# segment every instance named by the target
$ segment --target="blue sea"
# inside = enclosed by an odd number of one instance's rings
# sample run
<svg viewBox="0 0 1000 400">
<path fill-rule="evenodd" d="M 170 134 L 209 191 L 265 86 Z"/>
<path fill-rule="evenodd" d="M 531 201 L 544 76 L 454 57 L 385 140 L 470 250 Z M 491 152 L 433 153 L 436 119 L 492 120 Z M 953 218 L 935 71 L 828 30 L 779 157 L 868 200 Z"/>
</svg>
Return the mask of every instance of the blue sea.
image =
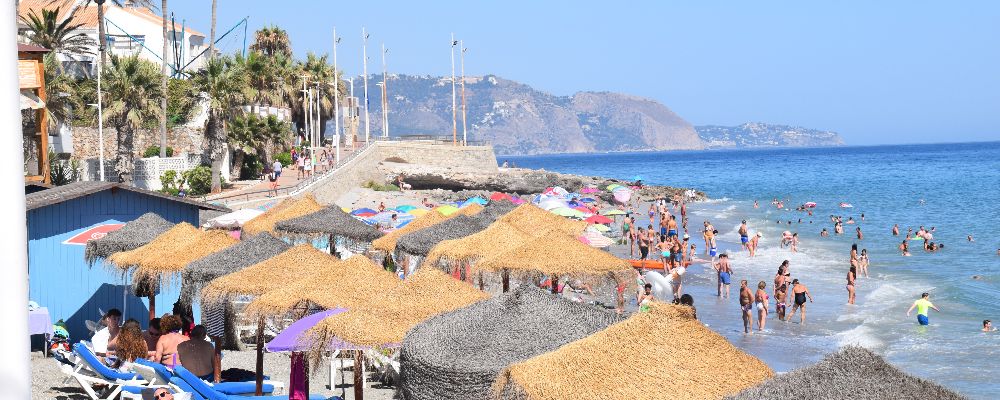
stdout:
<svg viewBox="0 0 1000 400">
<path fill-rule="evenodd" d="M 716 298 L 715 275 L 708 266 L 693 266 L 685 278 L 685 292 L 693 294 L 700 320 L 735 344 L 782 372 L 813 363 L 841 346 L 855 344 L 870 348 L 904 371 L 934 381 L 972 398 L 1000 398 L 1000 332 L 981 333 L 983 319 L 1000 320 L 1000 142 L 980 143 L 789 149 L 588 154 L 500 157 L 521 167 L 630 180 L 639 175 L 648 184 L 695 188 L 706 193 L 712 200 L 690 205 L 690 234 L 703 252 L 699 228 L 706 219 L 720 231 L 720 249 L 733 255 L 734 277 L 731 299 Z M 790 260 L 792 277 L 806 283 L 816 302 L 808 305 L 806 324 L 779 322 L 771 313 L 765 331 L 744 336 L 738 303 L 738 280 L 767 281 L 769 294 L 779 263 Z M 851 244 L 869 250 L 870 278 L 858 277 L 856 305 L 848 305 L 845 287 Z M 910 241 L 912 257 L 902 257 L 897 248 L 908 227 L 916 231 L 919 226 L 934 227 L 934 241 L 945 245 L 941 252 L 924 252 L 920 241 Z M 922 327 L 905 311 L 925 291 L 941 312 L 930 312 L 930 326 Z M 740 248 L 737 227 L 746 218 L 751 231 L 764 233 L 757 256 L 752 259 Z M 800 234 L 799 253 L 779 247 L 779 239 L 784 229 Z M 835 237 L 830 215 L 852 217 L 858 224 L 845 226 L 845 235 Z M 812 217 L 793 209 L 805 202 L 817 202 Z M 775 197 L 784 201 L 785 209 L 778 209 L 770 203 Z M 891 235 L 892 224 L 899 224 L 901 236 Z M 856 240 L 855 228 L 861 226 L 865 239 Z M 831 237 L 819 237 L 822 227 L 831 231 Z M 854 208 L 839 208 L 841 202 L 850 203 Z"/>
</svg>

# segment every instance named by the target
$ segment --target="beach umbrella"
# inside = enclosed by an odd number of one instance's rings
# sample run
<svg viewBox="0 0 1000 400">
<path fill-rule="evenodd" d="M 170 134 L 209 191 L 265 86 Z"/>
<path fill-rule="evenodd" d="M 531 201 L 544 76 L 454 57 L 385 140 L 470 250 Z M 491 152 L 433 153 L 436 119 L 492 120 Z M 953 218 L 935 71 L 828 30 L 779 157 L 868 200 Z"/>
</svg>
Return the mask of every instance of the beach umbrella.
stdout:
<svg viewBox="0 0 1000 400">
<path fill-rule="evenodd" d="M 612 192 L 614 198 L 621 203 L 626 203 L 630 200 L 632 193 L 630 189 L 624 188 L 619 188 Z"/>
<path fill-rule="evenodd" d="M 610 216 L 625 215 L 626 213 L 625 211 L 614 208 L 607 208 L 605 209 L 600 211 L 600 215 Z"/>
<path fill-rule="evenodd" d="M 431 210 L 416 208 L 418 209 L 413 209 L 406 212 L 407 213 L 418 217 L 426 214 Z"/>
<path fill-rule="evenodd" d="M 434 210 L 445 216 L 449 216 L 457 211 L 458 211 L 458 207 L 456 207 L 452 205 L 443 205 L 435 208 Z"/>
<path fill-rule="evenodd" d="M 579 218 L 583 219 L 584 215 L 581 211 L 574 209 L 566 207 L 560 207 L 549 210 L 549 211 L 554 214 L 565 217 Z"/>
<path fill-rule="evenodd" d="M 607 225 L 601 224 L 594 224 L 590 226 L 595 230 L 599 232 L 606 232 L 610 231 L 610 229 Z"/>
<path fill-rule="evenodd" d="M 580 193 L 585 194 L 587 194 L 598 193 L 600 190 L 596 188 L 592 187 L 585 187 L 580 190 Z"/>
<path fill-rule="evenodd" d="M 493 192 L 495 193 L 491 194 L 490 199 L 491 201 L 504 200 L 511 200 L 511 196 L 504 193 L 498 192 Z"/>
<path fill-rule="evenodd" d="M 247 222 L 263 214 L 264 211 L 253 209 L 242 209 L 230 213 L 221 215 L 211 219 L 202 226 L 206 228 L 227 229 L 234 229 L 242 227 Z"/>
<path fill-rule="evenodd" d="M 613 244 L 613 241 L 600 233 L 588 230 L 581 237 L 582 239 L 586 239 L 586 243 L 593 247 L 598 248 L 604 248 L 609 246 Z"/>
<path fill-rule="evenodd" d="M 395 210 L 402 212 L 408 212 L 408 211 L 416 209 L 417 207 L 410 205 L 401 205 L 396 207 L 395 206 Z"/>
<path fill-rule="evenodd" d="M 334 309 L 321 311 L 302 318 L 288 326 L 265 345 L 265 349 L 269 352 L 280 352 L 303 351 L 309 350 L 308 338 L 302 335 L 325 318 L 347 311 L 345 308 L 336 308 Z M 333 348 L 343 348 L 338 346 Z"/>
<path fill-rule="evenodd" d="M 351 215 L 361 217 L 369 217 L 377 214 L 378 212 L 369 208 L 360 208 L 354 210 L 350 212 Z"/>
<path fill-rule="evenodd" d="M 337 206 L 330 206 L 309 214 L 280 222 L 276 224 L 276 231 L 281 235 L 288 238 L 313 240 L 323 238 L 330 238 L 332 255 L 334 249 L 335 237 L 342 237 L 358 243 L 369 243 L 383 235 L 379 231 L 354 217 L 344 212 Z"/>
<path fill-rule="evenodd" d="M 463 206 L 468 205 L 474 204 L 485 205 L 489 202 L 488 201 L 480 197 L 476 196 L 468 199 L 463 203 Z"/>
<path fill-rule="evenodd" d="M 817 205 L 817 203 L 813 202 L 807 202 L 803 205 L 810 208 L 815 208 Z"/>
<path fill-rule="evenodd" d="M 352 210 L 350 208 L 346 207 L 341 207 L 341 210 L 345 212 L 346 213 L 351 213 Z"/>
<path fill-rule="evenodd" d="M 538 203 L 538 207 L 539 207 L 545 210 L 550 210 L 558 208 L 568 208 L 566 203 L 560 200 L 553 198 L 548 198 L 550 199 L 545 199 Z"/>
<path fill-rule="evenodd" d="M 601 215 L 594 215 L 585 219 L 586 222 L 593 224 L 606 224 L 611 223 L 614 221 L 613 220 L 605 216 Z"/>
<path fill-rule="evenodd" d="M 323 208 L 310 193 L 298 200 L 288 199 L 269 209 L 264 213 L 257 217 L 252 219 L 244 224 L 242 228 L 244 234 L 253 235 L 264 232 L 268 232 L 273 233 L 278 222 L 299 217 L 305 215 L 321 210 Z"/>
<path fill-rule="evenodd" d="M 623 187 L 622 185 L 616 184 L 611 184 L 606 187 L 606 190 L 610 192 L 615 190 L 615 189 Z"/>
</svg>

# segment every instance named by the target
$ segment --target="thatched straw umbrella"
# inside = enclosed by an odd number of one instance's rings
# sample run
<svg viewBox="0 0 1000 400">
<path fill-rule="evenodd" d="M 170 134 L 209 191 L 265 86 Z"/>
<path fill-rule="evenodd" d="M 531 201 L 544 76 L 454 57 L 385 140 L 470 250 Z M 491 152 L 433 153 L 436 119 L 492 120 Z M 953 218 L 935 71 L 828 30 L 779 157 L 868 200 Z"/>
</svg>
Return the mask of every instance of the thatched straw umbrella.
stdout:
<svg viewBox="0 0 1000 400">
<path fill-rule="evenodd" d="M 572 235 L 581 235 L 588 224 L 586 222 L 568 219 L 554 214 L 529 203 L 524 203 L 497 220 L 506 223 L 518 228 L 526 231 L 539 230 L 554 231 Z"/>
<path fill-rule="evenodd" d="M 547 400 L 593 398 L 650 399 L 718 399 L 758 384 L 774 376 L 774 372 L 762 361 L 742 351 L 693 318 L 693 310 L 687 307 L 655 303 L 650 311 L 633 314 L 628 320 L 615 324 L 604 330 L 562 346 L 558 349 L 512 365 L 498 375 L 494 388 L 496 394 L 502 398 Z"/>
<path fill-rule="evenodd" d="M 391 290 L 402 283 L 397 276 L 376 265 L 364 256 L 355 255 L 307 278 L 294 281 L 282 288 L 270 291 L 256 298 L 245 309 L 246 314 L 269 317 L 283 315 L 299 307 L 314 305 L 327 309 L 344 308 L 352 309 L 365 307 L 370 304 L 373 298 Z"/>
<path fill-rule="evenodd" d="M 489 203 L 478 213 L 472 216 L 459 215 L 441 223 L 404 235 L 397 240 L 397 250 L 416 256 L 426 256 L 435 245 L 442 241 L 468 236 L 484 229 L 500 217 L 514 209 L 515 205 L 508 201 L 498 201 Z"/>
<path fill-rule="evenodd" d="M 287 237 L 313 239 L 326 236 L 330 241 L 330 254 L 336 254 L 335 245 L 336 237 L 344 238 L 363 247 L 383 235 L 379 230 L 347 214 L 339 207 L 334 205 L 306 215 L 278 222 L 275 227 L 278 234 Z M 349 245 L 350 248 L 359 247 Z"/>
<path fill-rule="evenodd" d="M 333 267 L 340 261 L 308 244 L 303 244 L 292 248 L 276 256 L 233 273 L 214 279 L 202 289 L 202 302 L 211 304 L 229 300 L 233 297 L 241 295 L 260 296 L 272 290 L 280 289 L 288 284 L 289 277 L 306 279 L 320 274 L 325 270 Z M 261 395 L 263 380 L 263 343 L 264 317 L 259 317 L 256 336 L 257 350 L 256 371 L 256 394 Z"/>
<path fill-rule="evenodd" d="M 523 284 L 512 292 L 428 319 L 410 330 L 403 340 L 400 353 L 401 377 L 400 389 L 406 399 L 484 399 L 492 397 L 491 388 L 499 372 L 510 365 L 559 348 L 564 345 L 602 330 L 623 318 L 614 313 L 547 293 L 533 286 Z"/>
<path fill-rule="evenodd" d="M 888 399 L 892 398 L 909 399 L 963 399 L 964 397 L 935 383 L 909 375 L 899 370 L 871 351 L 860 347 L 848 346 L 826 357 L 819 363 L 801 368 L 773 378 L 757 386 L 745 390 L 726 399 L 769 399 L 773 398 L 792 399 Z"/>
<path fill-rule="evenodd" d="M 214 279 L 240 270 L 273 257 L 291 248 L 291 246 L 265 232 L 257 235 L 246 237 L 240 242 L 223 250 L 201 258 L 189 264 L 182 273 L 181 303 L 191 305 L 197 300 L 204 285 Z M 223 338 L 221 345 L 229 349 L 235 349 L 240 345 L 235 333 L 235 316 L 230 302 L 214 304 L 202 304 L 202 322 L 209 330 L 209 336 Z M 223 328 L 220 333 L 220 316 Z"/>
<path fill-rule="evenodd" d="M 406 234 L 432 226 L 450 218 L 436 212 L 429 212 L 415 219 L 411 222 L 403 227 L 388 233 L 372 242 L 372 249 L 379 250 L 391 254 L 395 251 L 397 240 L 401 237 Z"/>
<path fill-rule="evenodd" d="M 578 279 L 591 280 L 599 276 L 610 276 L 619 284 L 628 284 L 632 281 L 627 277 L 633 269 L 628 261 L 614 256 L 607 252 L 593 248 L 572 237 L 553 234 L 534 239 L 519 247 L 481 259 L 473 266 L 478 270 L 495 272 L 512 273 L 525 277 L 535 277 L 540 274 L 551 276 L 553 292 L 557 287 L 557 279 L 563 275 Z"/>
<path fill-rule="evenodd" d="M 263 214 L 247 222 L 242 228 L 243 234 L 254 235 L 263 232 L 267 232 L 274 233 L 275 224 L 282 221 L 299 217 L 321 210 L 322 208 L 310 193 L 300 199 L 294 200 L 288 199 L 280 203 Z"/>
<path fill-rule="evenodd" d="M 154 213 L 147 213 L 117 229 L 109 233 L 103 238 L 88 241 L 85 250 L 85 260 L 91 266 L 97 261 L 106 259 L 115 253 L 132 250 L 147 244 L 175 225 Z"/>
</svg>

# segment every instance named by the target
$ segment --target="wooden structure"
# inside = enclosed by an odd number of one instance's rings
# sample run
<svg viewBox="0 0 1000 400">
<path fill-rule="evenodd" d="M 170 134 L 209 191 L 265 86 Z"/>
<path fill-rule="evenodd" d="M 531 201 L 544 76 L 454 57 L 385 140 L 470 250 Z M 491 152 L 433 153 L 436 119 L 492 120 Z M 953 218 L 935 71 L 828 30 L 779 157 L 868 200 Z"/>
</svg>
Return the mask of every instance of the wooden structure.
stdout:
<svg viewBox="0 0 1000 400">
<path fill-rule="evenodd" d="M 26 182 L 38 182 L 51 183 L 48 165 L 48 127 L 47 114 L 45 109 L 47 96 L 45 91 L 44 68 L 43 56 L 50 50 L 38 46 L 22 44 L 18 44 L 18 76 L 21 95 L 21 109 L 32 109 L 36 113 L 36 128 L 35 135 L 39 137 L 37 144 L 38 158 L 38 175 L 25 175 Z"/>
</svg>

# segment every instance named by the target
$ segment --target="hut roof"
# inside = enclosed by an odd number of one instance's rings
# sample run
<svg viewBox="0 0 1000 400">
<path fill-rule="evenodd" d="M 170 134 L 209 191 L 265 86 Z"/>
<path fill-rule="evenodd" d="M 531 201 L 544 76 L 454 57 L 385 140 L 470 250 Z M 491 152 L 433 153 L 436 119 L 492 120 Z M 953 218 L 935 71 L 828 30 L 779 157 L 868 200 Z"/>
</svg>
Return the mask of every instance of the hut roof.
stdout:
<svg viewBox="0 0 1000 400">
<path fill-rule="evenodd" d="M 325 350 L 327 345 L 336 339 L 362 346 L 380 346 L 400 343 L 408 330 L 419 323 L 435 315 L 457 309 L 488 298 L 488 294 L 433 268 L 422 268 L 394 288 L 372 299 L 368 307 L 354 309 L 325 319 L 310 330 L 310 336 L 316 349 Z"/>
<path fill-rule="evenodd" d="M 504 222 L 523 230 L 530 231 L 541 229 L 549 231 L 555 231 L 571 235 L 580 235 L 588 225 L 586 222 L 573 220 L 563 217 L 554 214 L 541 208 L 529 203 L 524 203 L 497 220 Z"/>
<path fill-rule="evenodd" d="M 370 242 L 382 236 L 379 230 L 347 214 L 340 207 L 333 205 L 299 217 L 277 222 L 274 227 L 280 235 L 304 235 L 308 236 L 319 235 L 336 235 L 363 242 Z"/>
<path fill-rule="evenodd" d="M 963 399 L 961 395 L 932 382 L 906 374 L 893 366 L 876 354 L 866 349 L 855 346 L 848 346 L 826 357 L 819 363 L 801 368 L 773 378 L 757 386 L 747 389 L 727 399 L 793 398 L 840 399 L 875 398 L 942 399 Z"/>
<path fill-rule="evenodd" d="M 392 289 L 401 283 L 400 279 L 394 274 L 378 266 L 364 256 L 355 255 L 307 278 L 297 280 L 279 289 L 270 291 L 260 296 L 249 304 L 246 309 L 246 313 L 267 316 L 281 315 L 304 303 L 312 303 L 327 309 L 332 309 L 340 307 L 352 309 L 368 306 L 373 298 Z"/>
<path fill-rule="evenodd" d="M 215 279 L 208 283 L 202 291 L 202 300 L 208 302 L 217 302 L 223 300 L 232 295 L 261 295 L 269 291 L 284 287 L 291 279 L 302 278 L 307 278 L 326 269 L 332 268 L 335 263 L 340 262 L 336 258 L 319 250 L 308 244 L 301 244 L 273 257 L 238 271 Z"/>
<path fill-rule="evenodd" d="M 109 233 L 102 238 L 88 241 L 85 248 L 85 259 L 88 264 L 92 265 L 99 260 L 108 258 L 115 253 L 132 250 L 147 244 L 175 225 L 154 213 L 147 213 L 117 229 Z"/>
<path fill-rule="evenodd" d="M 291 246 L 267 233 L 263 233 L 247 238 L 232 246 L 194 261 L 189 264 L 182 274 L 182 297 L 190 303 L 198 294 L 203 286 L 212 280 L 224 275 L 235 272 L 273 257 L 291 248 Z"/>
<path fill-rule="evenodd" d="M 613 274 L 631 270 L 631 265 L 628 261 L 614 256 L 607 252 L 593 248 L 581 242 L 575 238 L 559 235 L 546 235 L 535 239 L 523 245 L 478 261 L 474 267 L 494 271 L 506 269 L 516 273 L 528 273 L 537 272 L 545 274 L 580 276 L 593 276 L 608 273 Z"/>
<path fill-rule="evenodd" d="M 130 251 L 115 254 L 109 259 L 120 267 L 125 268 L 136 266 L 135 276 L 140 279 L 157 277 L 163 275 L 182 272 L 188 264 L 198 259 L 236 244 L 238 241 L 226 232 L 217 230 L 202 231 L 188 224 L 184 223 L 165 233 L 149 244 Z"/>
<path fill-rule="evenodd" d="M 405 398 L 464 399 L 491 399 L 491 388 L 499 372 L 510 365 L 559 348 L 564 345 L 602 330 L 623 319 L 615 313 L 553 295 L 531 285 L 523 285 L 509 293 L 431 318 L 411 329 L 402 343 L 400 356 L 402 381 L 400 387 Z"/>
<path fill-rule="evenodd" d="M 247 222 L 243 227 L 243 233 L 252 235 L 264 232 L 274 233 L 276 223 L 282 221 L 300 217 L 318 211 L 322 208 L 311 194 L 307 194 L 303 198 L 295 200 L 288 199 L 279 204 L 257 217 Z"/>
<path fill-rule="evenodd" d="M 762 361 L 740 350 L 693 318 L 693 310 L 687 307 L 655 303 L 650 312 L 635 313 L 628 319 L 585 338 L 574 341 L 555 350 L 512 365 L 499 374 L 494 389 L 506 398 L 547 399 L 612 398 L 643 399 L 718 399 L 752 386 L 774 376 L 774 372 Z"/>
<path fill-rule="evenodd" d="M 508 200 L 490 202 L 481 211 L 471 216 L 459 215 L 448 220 L 404 235 L 397 240 L 397 248 L 405 252 L 416 255 L 427 255 L 435 245 L 445 240 L 457 239 L 471 235 L 484 229 L 494 222 L 499 217 L 513 210 L 516 206 Z"/>
</svg>

